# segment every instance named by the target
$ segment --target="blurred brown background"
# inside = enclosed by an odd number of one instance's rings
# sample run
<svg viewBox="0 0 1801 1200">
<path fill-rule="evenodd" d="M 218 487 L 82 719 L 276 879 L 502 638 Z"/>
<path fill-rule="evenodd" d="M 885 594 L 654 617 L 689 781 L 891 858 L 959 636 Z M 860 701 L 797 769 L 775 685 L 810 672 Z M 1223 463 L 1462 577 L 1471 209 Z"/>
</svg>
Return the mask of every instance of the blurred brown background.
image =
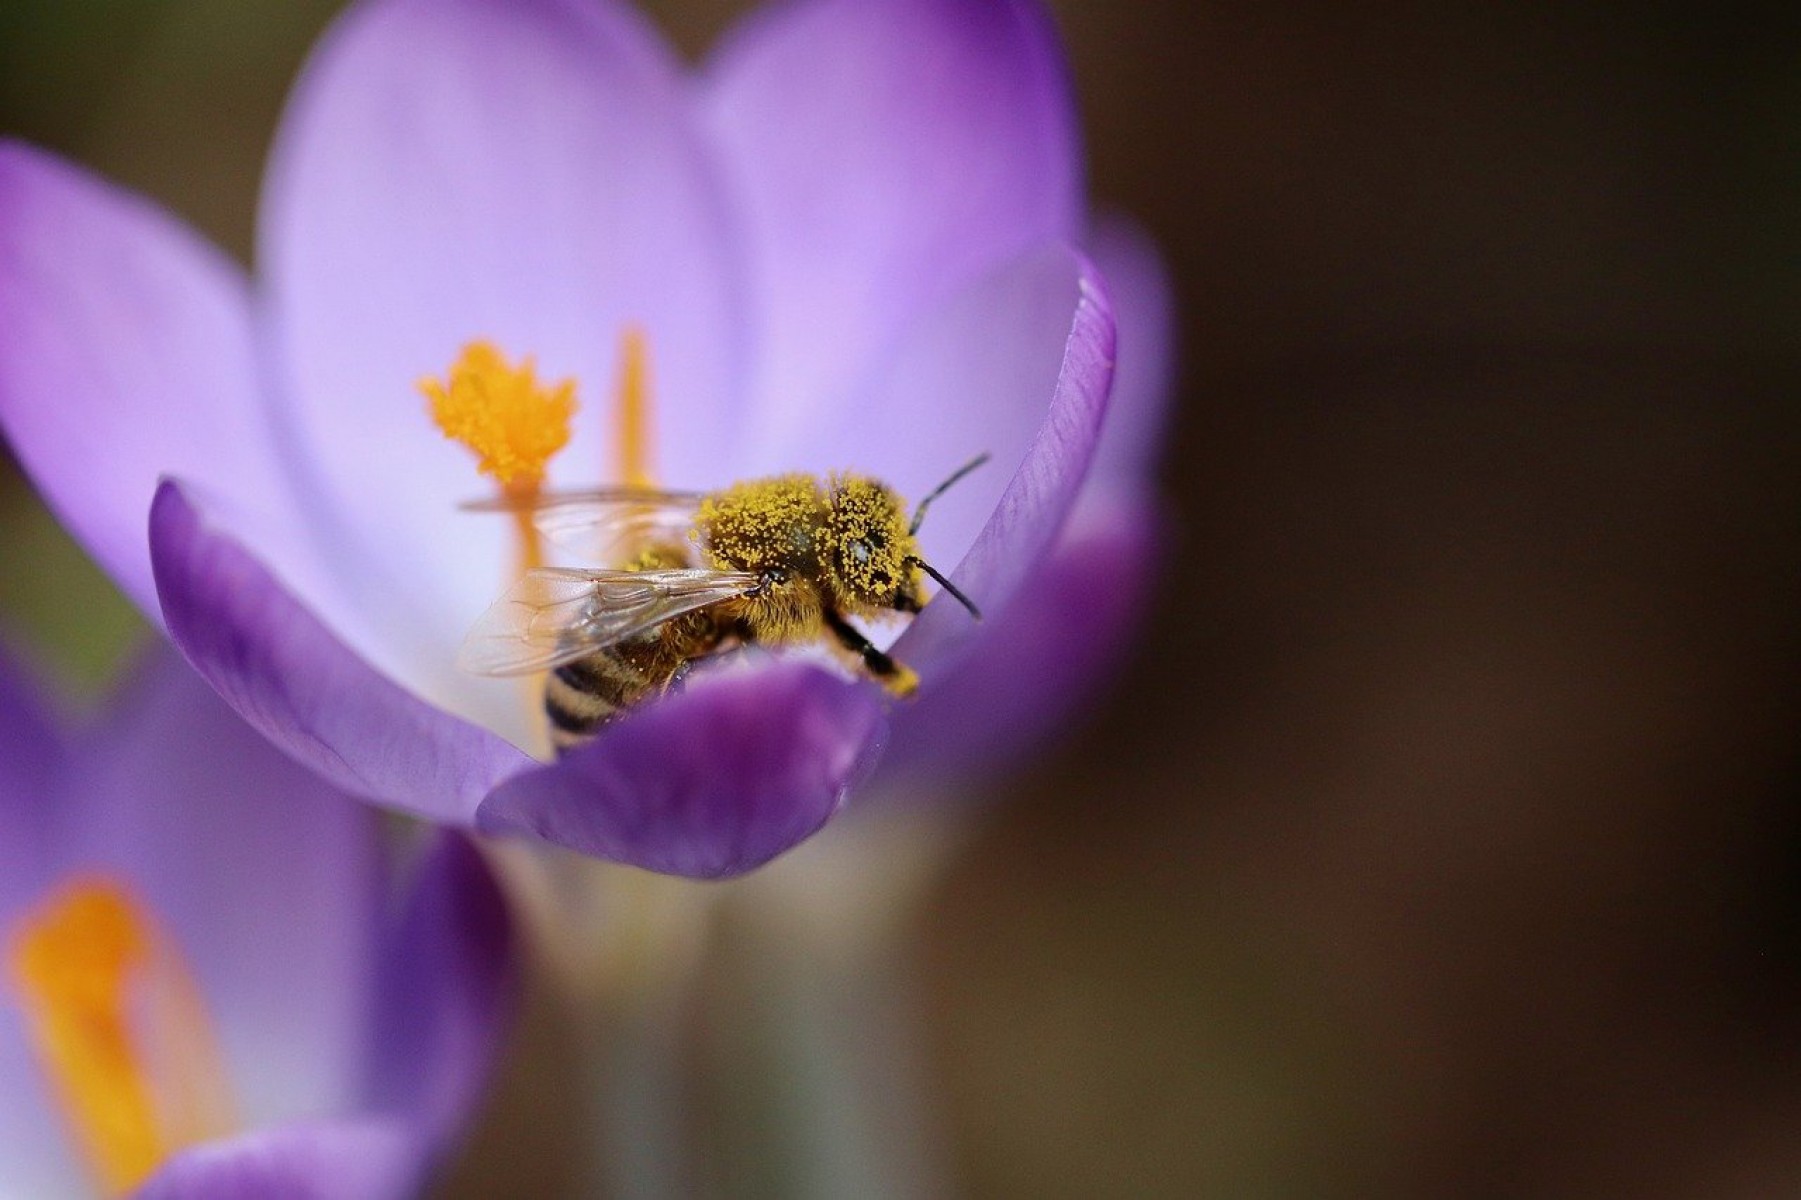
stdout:
<svg viewBox="0 0 1801 1200">
<path fill-rule="evenodd" d="M 1512 6 L 1067 0 L 1055 5 L 1078 72 L 1097 198 L 1139 215 L 1168 250 L 1183 304 L 1183 386 L 1168 475 L 1177 528 L 1155 614 L 1108 702 L 1081 736 L 1020 777 L 934 897 L 919 932 L 932 1040 L 957 1170 L 977 1196 L 1704 1197 L 1801 1195 L 1801 228 L 1801 14 L 1698 5 Z M 0 128 L 56 147 L 162 199 L 240 255 L 248 252 L 259 166 L 286 84 L 331 0 L 5 0 L 0 5 Z M 11 479 L 0 490 L 1 543 L 0 606 L 83 689 L 103 676 L 134 627 L 115 601 L 70 623 L 67 591 L 101 586 Z M 683 47 L 696 53 L 742 4 L 652 4 Z"/>
</svg>

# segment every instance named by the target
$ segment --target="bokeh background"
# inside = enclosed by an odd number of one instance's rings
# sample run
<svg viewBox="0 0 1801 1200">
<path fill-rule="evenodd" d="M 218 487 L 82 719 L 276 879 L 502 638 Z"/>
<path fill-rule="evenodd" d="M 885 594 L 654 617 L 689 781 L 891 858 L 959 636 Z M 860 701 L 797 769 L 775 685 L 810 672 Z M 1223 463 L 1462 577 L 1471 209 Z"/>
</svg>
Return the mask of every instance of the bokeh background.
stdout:
<svg viewBox="0 0 1801 1200">
<path fill-rule="evenodd" d="M 1427 1197 L 1763 1197 L 1801 1194 L 1801 12 L 1712 5 L 1343 4 L 1294 0 L 1066 0 L 1055 5 L 1082 92 L 1095 197 L 1137 215 L 1166 248 L 1180 294 L 1183 368 L 1167 474 L 1172 531 L 1154 613 L 1085 727 L 1006 781 L 908 926 L 944 1140 L 956 1174 L 974 1196 Z M 261 162 L 288 82 L 334 0 L 0 0 L 0 130 L 51 146 L 159 199 L 247 259 Z M 58 676 L 73 707 L 89 700 L 143 630 L 7 469 L 0 470 L 0 620 Z M 684 49 L 696 55 L 744 4 L 670 0 L 649 5 Z M 534 1086 L 514 1073 L 477 1151 L 503 1159 Z"/>
</svg>

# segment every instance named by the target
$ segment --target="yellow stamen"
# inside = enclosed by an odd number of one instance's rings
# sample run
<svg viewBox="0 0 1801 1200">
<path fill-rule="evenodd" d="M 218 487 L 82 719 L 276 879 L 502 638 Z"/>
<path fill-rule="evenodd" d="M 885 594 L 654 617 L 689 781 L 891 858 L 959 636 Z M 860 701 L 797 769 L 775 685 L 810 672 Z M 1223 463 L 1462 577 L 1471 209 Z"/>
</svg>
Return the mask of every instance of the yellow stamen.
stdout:
<svg viewBox="0 0 1801 1200">
<path fill-rule="evenodd" d="M 646 337 L 637 326 L 628 326 L 622 335 L 620 376 L 617 393 L 618 457 L 618 480 L 625 487 L 649 489 L 655 485 L 649 459 L 649 410 L 650 404 Z"/>
<path fill-rule="evenodd" d="M 539 568 L 544 566 L 542 536 L 536 526 L 533 513 L 529 509 L 521 507 L 514 514 L 514 522 L 520 550 L 520 574 Z"/>
<path fill-rule="evenodd" d="M 570 422 L 577 406 L 573 379 L 546 386 L 537 379 L 534 361 L 528 356 L 515 368 L 492 342 L 477 340 L 467 343 L 444 381 L 427 377 L 417 385 L 428 401 L 432 418 L 444 435 L 469 447 L 478 457 L 478 470 L 496 481 L 507 498 L 515 502 L 521 572 L 543 566 L 542 542 L 528 507 L 542 485 L 549 460 L 571 440 Z"/>
<path fill-rule="evenodd" d="M 515 369 L 492 343 L 478 339 L 467 344 L 445 380 L 422 378 L 418 386 L 429 402 L 432 417 L 444 435 L 469 447 L 478 456 L 478 470 L 496 480 L 508 493 L 532 492 L 543 483 L 547 462 L 570 441 L 570 419 L 576 408 L 573 379 L 548 386 L 537 380 L 534 361 L 528 357 Z"/>
<path fill-rule="evenodd" d="M 143 1181 L 172 1151 L 230 1128 L 230 1102 L 221 1059 L 195 983 L 173 944 L 159 931 L 147 910 L 121 885 L 102 876 L 73 879 L 22 919 L 11 944 L 10 973 L 40 1065 L 53 1086 L 70 1127 L 98 1182 L 108 1194 L 123 1194 Z"/>
</svg>

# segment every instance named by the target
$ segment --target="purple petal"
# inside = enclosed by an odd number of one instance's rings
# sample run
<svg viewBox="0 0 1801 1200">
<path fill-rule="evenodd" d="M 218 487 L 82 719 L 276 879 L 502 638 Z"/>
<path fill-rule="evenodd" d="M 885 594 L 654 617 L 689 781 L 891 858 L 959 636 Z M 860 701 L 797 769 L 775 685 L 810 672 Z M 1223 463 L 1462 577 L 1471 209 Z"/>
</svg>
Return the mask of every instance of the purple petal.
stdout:
<svg viewBox="0 0 1801 1200">
<path fill-rule="evenodd" d="M 477 814 L 484 830 L 532 834 L 587 854 L 666 873 L 709 879 L 737 875 L 761 865 L 819 830 L 872 765 L 886 736 L 886 719 L 872 687 L 847 682 L 812 665 L 789 663 L 713 674 L 682 693 L 642 708 L 557 764 L 519 776 L 499 787 Z"/>
<path fill-rule="evenodd" d="M 61 825 L 60 778 L 66 765 L 68 740 L 44 706 L 42 695 L 21 665 L 9 655 L 0 652 L 0 944 L 7 940 L 14 919 L 44 888 L 51 875 Z M 50 1096 L 40 1083 L 42 1078 L 17 1006 L 0 986 L 0 1195 L 26 1197 L 78 1194 L 87 1182 L 69 1147 Z"/>
<path fill-rule="evenodd" d="M 920 534 L 927 558 L 942 569 L 953 567 L 968 552 L 1040 432 L 1055 393 L 1074 318 L 1083 302 L 1083 262 L 1060 244 L 1028 253 L 962 291 L 910 329 L 859 389 L 811 428 L 805 442 L 778 459 L 757 464 L 761 473 L 801 468 L 821 472 L 850 467 L 875 474 L 915 500 L 980 451 L 993 459 L 935 502 Z"/>
<path fill-rule="evenodd" d="M 1012 604 L 994 620 L 985 622 L 969 653 L 922 701 L 895 711 L 893 742 L 877 777 L 964 774 L 1005 764 L 1044 740 L 1084 704 L 1117 663 L 1147 601 L 1160 541 L 1156 505 L 1146 499 L 1117 497 L 1110 504 L 1081 504 L 1048 560 L 1039 566 Z"/>
<path fill-rule="evenodd" d="M 9 799 L 22 790 L 43 790 L 68 759 L 68 740 L 35 675 L 0 642 L 0 796 Z"/>
<path fill-rule="evenodd" d="M 254 494 L 259 479 L 278 475 L 258 405 L 243 273 L 162 211 L 40 151 L 0 142 L 0 399 L 0 427 L 58 515 L 148 615 L 157 614 L 143 524 L 160 474 L 174 470 L 233 494 Z"/>
<path fill-rule="evenodd" d="M 1056 548 L 1004 613 L 984 624 L 964 660 L 919 703 L 896 712 L 893 746 L 883 760 L 882 775 L 965 772 L 1001 765 L 1042 740 L 1086 700 L 1120 654 L 1149 597 L 1161 520 L 1147 487 L 1168 416 L 1173 350 L 1173 316 L 1168 276 L 1152 243 L 1137 227 L 1117 217 L 1099 223 L 1092 249 L 1117 315 L 1119 359 L 1105 422 L 1090 473 Z"/>
<path fill-rule="evenodd" d="M 517 962 L 512 930 L 503 896 L 476 847 L 461 835 L 444 831 L 421 866 L 401 916 L 390 926 L 382 949 L 373 1035 L 366 1054 L 370 1101 L 379 1108 L 410 1120 L 434 1144 L 443 1142 L 470 1115 L 489 1072 L 495 1050 L 510 1026 L 516 997 Z"/>
<path fill-rule="evenodd" d="M 150 540 L 157 584 L 170 634 L 189 660 L 237 712 L 285 752 L 341 789 L 442 822 L 468 824 L 477 804 L 498 780 L 527 766 L 533 760 L 497 736 L 428 705 L 375 672 L 323 627 L 235 541 L 214 529 L 178 483 L 169 480 L 158 490 L 150 517 Z"/>
<path fill-rule="evenodd" d="M 283 1126 L 195 1147 L 172 1158 L 135 1194 L 135 1200 L 346 1200 L 396 1200 L 416 1194 L 422 1179 L 423 1148 L 412 1132 L 394 1123 L 366 1121 Z"/>
<path fill-rule="evenodd" d="M 50 846 L 56 812 L 52 794 L 68 762 L 68 739 L 48 708 L 35 678 L 0 645 L 0 911 L 9 910 L 25 889 L 33 887 L 41 863 Z"/>
<path fill-rule="evenodd" d="M 987 512 L 986 520 L 953 573 L 953 581 L 989 613 L 998 616 L 1053 544 L 1084 482 L 1106 413 L 1115 352 L 1115 329 L 1110 305 L 1100 280 L 1090 265 L 1077 259 L 1070 293 L 1059 308 L 1033 270 L 1007 276 L 1030 304 L 1030 319 L 1014 325 L 1001 318 L 986 326 L 969 313 L 955 313 L 920 361 L 925 372 L 938 371 L 950 387 L 960 367 L 969 400 L 961 428 L 998 439 L 991 447 L 1002 470 L 979 482 L 974 476 L 934 508 L 921 536 L 928 554 L 944 565 L 944 547 L 958 545 L 973 513 Z M 971 617 L 955 604 L 932 602 L 894 644 L 893 654 L 919 671 L 927 682 L 950 667 L 949 657 L 976 627 Z M 1010 451 L 1011 429 L 1017 429 L 1038 379 L 1049 372 L 1046 362 L 1060 362 L 1054 377 L 1043 382 L 1035 431 L 1022 451 Z M 869 413 L 906 413 L 904 398 L 922 383 L 902 368 L 883 383 L 894 391 L 872 403 Z M 1048 313 L 1068 313 L 1060 353 L 1045 346 Z M 946 435 L 942 425 L 928 434 L 914 434 L 914 445 L 933 446 Z M 996 477 L 1006 482 L 995 501 Z M 1056 262 L 1036 256 L 1026 264 Z M 1004 469 L 1009 462 L 1018 464 L 1009 476 Z"/>
<path fill-rule="evenodd" d="M 623 329 L 636 324 L 648 335 L 661 476 L 690 485 L 707 481 L 738 434 L 741 322 L 723 205 L 689 115 L 688 86 L 677 63 L 633 11 L 605 0 L 375 0 L 354 7 L 321 44 L 297 90 L 279 135 L 267 190 L 261 248 L 294 428 L 350 536 L 341 552 L 358 556 L 367 605 L 385 616 L 390 637 L 414 639 L 447 664 L 469 625 L 505 586 L 515 565 L 509 522 L 458 514 L 457 503 L 488 491 L 466 450 L 445 440 L 428 418 L 416 381 L 444 373 L 469 339 L 491 337 L 511 356 L 534 355 L 543 377 L 578 379 L 580 403 L 573 443 L 552 464 L 553 483 L 590 484 L 612 472 L 610 402 Z"/>
<path fill-rule="evenodd" d="M 1166 435 L 1176 362 L 1174 303 L 1169 275 L 1155 244 L 1141 228 L 1123 217 L 1111 214 L 1097 222 L 1088 250 L 1106 284 L 1118 328 L 1118 361 L 1108 413 L 1092 472 L 1092 484 L 1142 485 L 1154 467 Z"/>
<path fill-rule="evenodd" d="M 66 1131 L 48 1089 L 43 1086 L 41 1071 L 27 1035 L 20 1012 L 9 996 L 0 996 L 0 1197 L 50 1197 L 80 1195 L 91 1185 L 81 1162 L 69 1144 Z M 6 909 L 0 918 L 10 917 L 15 910 Z"/>
<path fill-rule="evenodd" d="M 1079 144 L 1066 70 L 1050 22 L 1035 4 L 1011 0 L 806 0 L 762 8 L 726 41 L 708 68 L 708 112 L 742 208 L 757 292 L 757 453 L 777 453 L 842 396 L 906 325 L 962 287 L 1037 243 L 1078 236 L 1082 221 Z"/>
<path fill-rule="evenodd" d="M 60 797 L 67 827 L 55 867 L 61 873 L 99 869 L 123 877 L 173 936 L 193 968 L 222 1042 L 242 1114 L 253 1124 L 339 1111 L 354 1099 L 376 934 L 386 891 L 379 816 L 373 810 L 333 791 L 246 726 L 173 651 L 161 648 L 78 745 L 78 764 Z"/>
</svg>

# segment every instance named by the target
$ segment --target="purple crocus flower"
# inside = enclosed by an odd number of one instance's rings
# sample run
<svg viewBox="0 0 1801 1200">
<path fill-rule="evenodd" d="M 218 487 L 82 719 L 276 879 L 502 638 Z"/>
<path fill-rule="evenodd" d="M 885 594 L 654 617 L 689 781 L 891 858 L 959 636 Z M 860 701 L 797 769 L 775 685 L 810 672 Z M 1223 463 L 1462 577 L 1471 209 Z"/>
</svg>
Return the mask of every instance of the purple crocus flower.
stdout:
<svg viewBox="0 0 1801 1200">
<path fill-rule="evenodd" d="M 56 511 L 236 710 L 287 752 L 346 790 L 443 823 L 534 834 L 590 854 L 682 875 L 725 876 L 755 867 L 819 829 L 876 761 L 897 718 L 914 757 L 946 738 L 991 747 L 1045 724 L 1092 671 L 1132 605 L 1152 529 L 1142 479 L 1155 422 L 1163 280 L 1142 241 L 1117 231 L 1090 238 L 1068 82 L 1049 21 L 1031 0 L 798 0 L 754 13 L 697 72 L 684 67 L 635 14 L 606 0 L 364 0 L 316 51 L 281 126 L 265 194 L 256 285 L 163 214 L 35 150 L 0 145 L 0 426 Z M 700 680 L 549 766 L 533 756 L 535 705 L 515 683 L 458 672 L 457 645 L 522 561 L 512 522 L 457 510 L 484 490 L 466 453 L 433 429 L 417 390 L 480 345 L 532 362 L 546 384 L 574 380 L 578 406 L 564 446 L 541 472 L 550 487 L 608 483 L 625 450 L 609 435 L 607 394 L 642 345 L 649 364 L 659 483 L 701 490 L 775 472 L 859 469 L 916 498 L 975 452 L 994 461 L 938 502 L 921 534 L 925 553 L 991 616 L 981 627 L 954 605 L 932 603 L 891 648 L 921 676 L 920 700 L 902 716 L 869 684 L 794 658 Z M 1116 352 L 1115 310 L 1146 315 L 1137 412 L 1099 448 Z"/>
<path fill-rule="evenodd" d="M 49 716 L 17 669 L 0 662 L 0 1195 L 39 1198 L 133 1194 L 159 1200 L 264 1196 L 373 1198 L 414 1194 L 475 1100 L 512 999 L 513 956 L 503 900 L 475 850 L 460 834 L 445 832 L 406 872 L 403 898 L 376 812 L 337 793 L 244 726 L 172 653 L 148 667 L 93 726 L 71 732 Z"/>
</svg>

